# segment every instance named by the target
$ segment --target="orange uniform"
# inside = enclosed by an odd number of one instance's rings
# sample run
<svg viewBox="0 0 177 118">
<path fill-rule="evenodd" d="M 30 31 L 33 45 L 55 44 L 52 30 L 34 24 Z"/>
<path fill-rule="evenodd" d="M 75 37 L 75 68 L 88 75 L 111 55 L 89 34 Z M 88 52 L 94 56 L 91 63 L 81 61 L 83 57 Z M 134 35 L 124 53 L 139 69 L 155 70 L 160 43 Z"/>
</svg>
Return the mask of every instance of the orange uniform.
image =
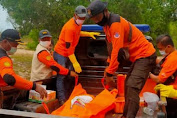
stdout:
<svg viewBox="0 0 177 118">
<path fill-rule="evenodd" d="M 166 57 L 165 60 L 161 66 L 162 68 L 158 76 L 161 83 L 163 83 L 171 76 L 177 71 L 177 64 L 176 66 L 177 62 L 177 51 L 175 51 L 173 52 Z M 174 83 L 176 86 L 177 82 L 177 77 L 175 78 L 173 79 L 175 79 L 175 83 Z"/>
<path fill-rule="evenodd" d="M 69 69 L 67 69 L 58 64 L 53 58 L 50 53 L 44 50 L 40 52 L 37 56 L 39 60 L 40 61 L 46 65 L 47 66 L 51 68 L 59 74 L 64 75 L 70 74 L 69 73 Z"/>
<path fill-rule="evenodd" d="M 36 84 L 30 81 L 26 80 L 15 74 L 14 70 L 13 69 L 13 64 L 10 58 L 3 49 L 0 48 L 0 66 L 1 64 L 0 69 L 0 87 L 6 86 L 9 85 L 13 86 L 20 89 L 30 90 L 32 89 L 36 89 Z"/>
<path fill-rule="evenodd" d="M 112 44 L 112 51 L 110 57 L 110 61 L 109 66 L 106 71 L 108 72 L 106 73 L 113 74 L 117 69 L 119 64 L 118 59 L 117 61 L 119 49 L 123 47 L 129 47 L 130 61 L 134 62 L 138 59 L 151 56 L 154 52 L 155 54 L 155 50 L 152 44 L 147 41 L 141 31 L 139 30 L 133 25 L 122 17 L 115 14 L 110 14 L 110 18 L 108 22 L 108 25 L 104 26 L 104 31 L 106 35 L 107 41 Z M 130 43 L 128 40 L 130 29 L 130 25 L 132 29 L 132 37 Z"/>
<path fill-rule="evenodd" d="M 174 89 L 177 89 L 177 85 L 173 85 Z"/>
<path fill-rule="evenodd" d="M 80 33 L 82 25 L 77 25 L 74 19 L 75 18 L 71 18 L 64 26 L 62 29 L 62 31 L 61 31 L 59 39 L 54 49 L 57 53 L 65 57 L 67 57 L 72 54 L 74 53 L 75 49 L 75 48 L 77 45 L 80 37 Z"/>
</svg>

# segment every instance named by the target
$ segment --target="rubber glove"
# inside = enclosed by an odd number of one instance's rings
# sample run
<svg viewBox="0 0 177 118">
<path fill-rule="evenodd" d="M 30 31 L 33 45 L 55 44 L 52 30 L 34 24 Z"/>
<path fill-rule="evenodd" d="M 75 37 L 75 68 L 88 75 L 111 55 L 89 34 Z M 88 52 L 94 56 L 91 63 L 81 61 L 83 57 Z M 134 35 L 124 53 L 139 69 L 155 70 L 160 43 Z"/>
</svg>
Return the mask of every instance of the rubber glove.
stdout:
<svg viewBox="0 0 177 118">
<path fill-rule="evenodd" d="M 80 65 L 76 59 L 75 55 L 73 54 L 69 56 L 69 58 L 73 65 L 75 72 L 79 73 L 82 72 L 81 66 Z"/>
<path fill-rule="evenodd" d="M 167 85 L 160 84 L 156 85 L 154 89 L 157 91 L 160 90 L 160 96 L 162 96 L 172 98 L 177 98 L 177 89 L 176 91 L 173 87 L 173 85 Z"/>
<path fill-rule="evenodd" d="M 100 35 L 100 33 L 98 32 L 89 32 L 81 31 L 80 34 L 82 37 L 90 37 L 94 39 L 97 39 L 94 37 Z"/>
</svg>

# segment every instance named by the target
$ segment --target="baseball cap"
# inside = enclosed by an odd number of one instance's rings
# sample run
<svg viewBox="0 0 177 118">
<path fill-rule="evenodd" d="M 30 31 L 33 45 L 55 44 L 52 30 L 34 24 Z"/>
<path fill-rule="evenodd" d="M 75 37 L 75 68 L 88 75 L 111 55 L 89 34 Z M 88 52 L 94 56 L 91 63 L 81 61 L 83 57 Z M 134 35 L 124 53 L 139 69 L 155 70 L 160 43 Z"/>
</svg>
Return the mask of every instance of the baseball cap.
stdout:
<svg viewBox="0 0 177 118">
<path fill-rule="evenodd" d="M 49 31 L 45 29 L 43 31 L 42 29 L 39 33 L 39 38 L 41 39 L 47 37 L 52 37 Z"/>
<path fill-rule="evenodd" d="M 154 39 L 150 36 L 145 35 L 145 37 L 148 41 L 152 42 L 153 40 Z"/>
<path fill-rule="evenodd" d="M 104 11 L 105 7 L 106 8 L 108 4 L 107 2 L 103 2 L 99 0 L 96 0 L 92 2 L 91 3 L 88 7 L 87 10 L 87 17 L 90 18 Z"/>
<path fill-rule="evenodd" d="M 5 40 L 5 39 L 12 42 L 17 42 L 19 44 L 25 44 L 25 43 L 21 41 L 21 37 L 19 32 L 17 30 L 13 29 L 7 29 L 1 33 L 0 41 Z"/>
<path fill-rule="evenodd" d="M 87 13 L 87 10 L 84 6 L 80 5 L 78 6 L 77 6 L 75 10 L 75 14 L 76 14 L 81 18 L 86 17 Z"/>
</svg>

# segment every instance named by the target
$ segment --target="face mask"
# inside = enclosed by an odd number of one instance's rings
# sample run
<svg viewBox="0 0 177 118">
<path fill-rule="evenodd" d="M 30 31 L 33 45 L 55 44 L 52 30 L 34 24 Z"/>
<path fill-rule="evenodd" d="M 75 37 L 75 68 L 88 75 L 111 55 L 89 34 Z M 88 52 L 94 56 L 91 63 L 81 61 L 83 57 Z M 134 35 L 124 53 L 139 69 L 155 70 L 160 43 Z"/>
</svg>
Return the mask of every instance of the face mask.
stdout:
<svg viewBox="0 0 177 118">
<path fill-rule="evenodd" d="M 13 55 L 17 50 L 17 48 L 16 47 L 12 47 L 10 43 L 8 42 L 11 47 L 11 50 L 7 51 L 8 56 L 9 55 Z"/>
<path fill-rule="evenodd" d="M 46 48 L 48 48 L 50 45 L 51 44 L 51 40 L 49 41 L 40 41 L 40 45 Z"/>
<path fill-rule="evenodd" d="M 99 26 L 103 26 L 106 25 L 106 24 L 108 20 L 108 19 L 105 15 L 103 11 L 103 17 L 101 21 L 95 24 L 101 25 Z"/>
<path fill-rule="evenodd" d="M 13 55 L 17 50 L 17 48 L 15 47 L 11 47 L 11 50 L 6 52 L 10 55 Z"/>
<path fill-rule="evenodd" d="M 167 55 L 165 51 L 163 51 L 159 50 L 160 54 L 163 56 Z"/>
<path fill-rule="evenodd" d="M 78 25 L 82 25 L 83 24 L 85 20 L 83 20 L 77 19 L 76 22 Z"/>
</svg>

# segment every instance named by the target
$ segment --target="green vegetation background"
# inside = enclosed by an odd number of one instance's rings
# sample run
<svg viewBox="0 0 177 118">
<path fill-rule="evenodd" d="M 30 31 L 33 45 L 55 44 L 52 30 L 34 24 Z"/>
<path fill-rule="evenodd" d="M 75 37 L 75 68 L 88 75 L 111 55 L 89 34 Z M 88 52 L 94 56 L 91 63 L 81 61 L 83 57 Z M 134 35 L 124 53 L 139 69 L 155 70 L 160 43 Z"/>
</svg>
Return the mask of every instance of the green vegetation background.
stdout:
<svg viewBox="0 0 177 118">
<path fill-rule="evenodd" d="M 54 40 L 57 41 L 61 30 L 63 25 L 73 16 L 75 7 L 79 5 L 83 5 L 87 7 L 92 0 L 0 0 L 0 4 L 7 10 L 10 16 L 11 21 L 14 27 L 20 31 L 23 38 L 28 44 L 27 45 L 28 49 L 34 49 L 38 43 L 38 32 L 42 29 L 48 29 L 52 34 Z M 119 14 L 134 24 L 149 24 L 151 28 L 151 32 L 149 34 L 155 39 L 157 35 L 167 33 L 171 35 L 175 43 L 175 46 L 177 46 L 177 37 L 176 33 L 177 29 L 177 0 L 101 0 L 108 2 L 108 7 L 109 11 L 115 13 Z M 94 23 L 88 20 L 84 24 Z"/>
</svg>

